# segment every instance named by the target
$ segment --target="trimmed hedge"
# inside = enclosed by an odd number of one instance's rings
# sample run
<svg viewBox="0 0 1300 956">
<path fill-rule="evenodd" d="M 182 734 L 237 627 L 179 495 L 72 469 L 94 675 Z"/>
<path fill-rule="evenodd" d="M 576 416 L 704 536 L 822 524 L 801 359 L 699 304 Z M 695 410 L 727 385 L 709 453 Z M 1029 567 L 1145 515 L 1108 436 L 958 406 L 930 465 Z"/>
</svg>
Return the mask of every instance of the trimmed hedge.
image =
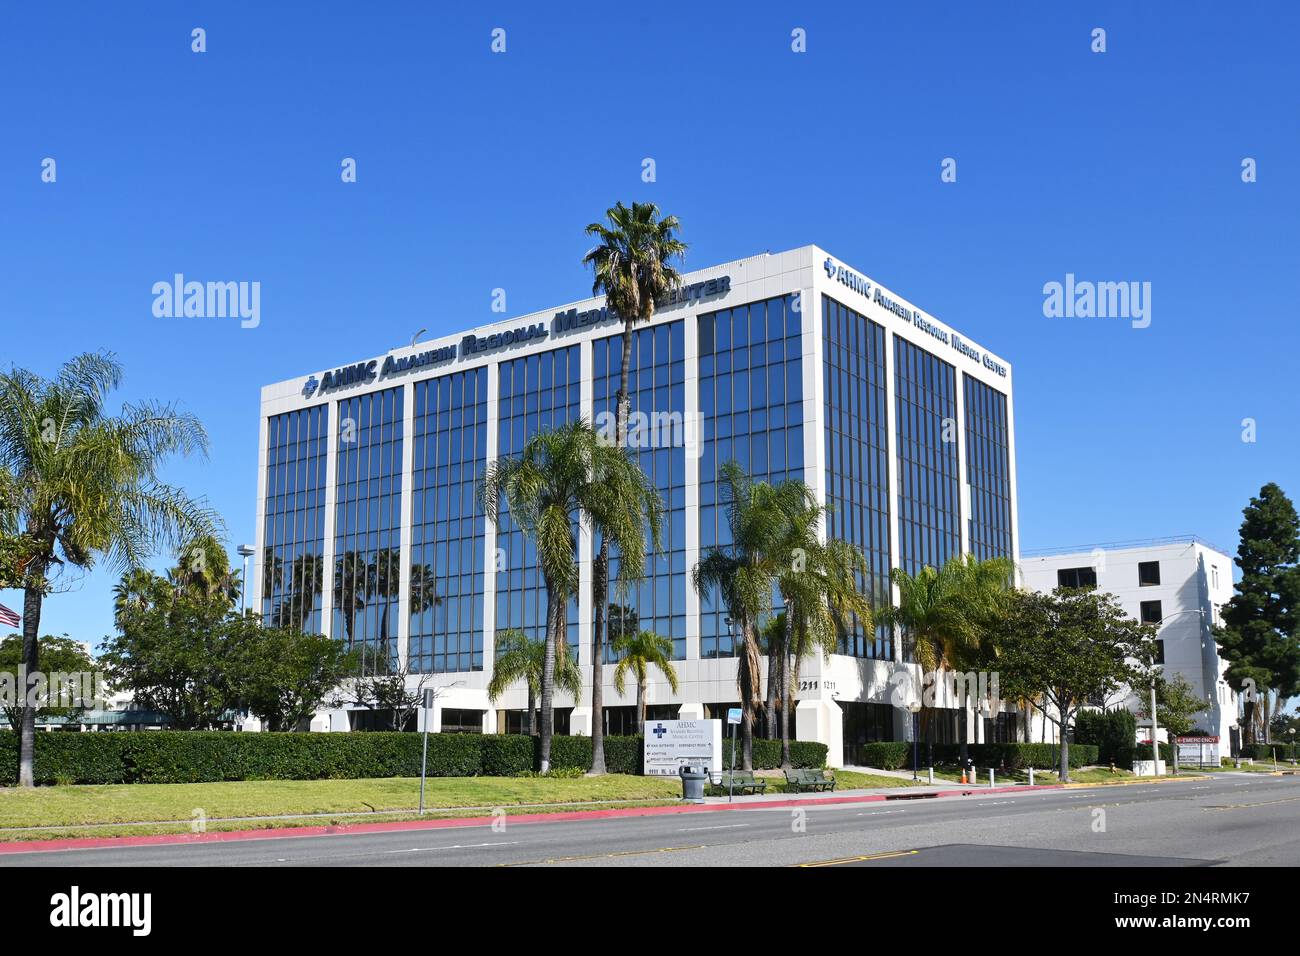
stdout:
<svg viewBox="0 0 1300 956">
<path fill-rule="evenodd" d="M 1253 744 L 1244 746 L 1240 754 L 1244 757 L 1249 757 L 1257 761 L 1270 762 L 1274 759 L 1274 752 L 1278 761 L 1296 759 L 1300 750 L 1300 745 L 1290 744 L 1272 743 L 1274 744 Z"/>
<path fill-rule="evenodd" d="M 1130 764 L 1135 761 L 1150 761 L 1152 757 L 1152 748 L 1150 743 L 1137 743 L 1129 750 L 1126 764 Z M 1171 744 L 1162 741 L 1159 745 L 1160 760 L 1172 768 L 1173 760 L 1173 750 Z M 1117 760 L 1117 765 L 1121 762 Z"/>
<path fill-rule="evenodd" d="M 43 732 L 36 735 L 35 774 L 39 784 L 191 783 L 245 780 L 338 779 L 419 776 L 423 736 L 414 733 L 380 732 L 310 733 L 238 733 L 203 731 L 89 732 Z M 430 734 L 428 740 L 428 776 L 510 776 L 528 773 L 538 767 L 539 740 L 525 735 Z M 638 737 L 605 737 L 607 771 L 633 775 L 642 773 L 642 739 Z M 552 742 L 552 769 L 588 769 L 591 762 L 591 738 L 556 735 Z M 0 730 L 0 785 L 14 785 L 17 779 L 18 734 Z M 790 741 L 793 766 L 816 769 L 826 765 L 827 745 L 804 741 Z M 754 739 L 754 768 L 773 769 L 780 767 L 780 741 Z M 723 742 L 723 763 L 730 765 L 730 743 Z"/>
<path fill-rule="evenodd" d="M 967 744 L 967 752 L 977 767 L 992 767 L 1010 771 L 1020 770 L 1029 767 L 1053 769 L 1060 765 L 1060 749 L 1057 744 L 1013 742 L 999 743 Z M 1095 764 L 1098 760 L 1098 747 L 1094 745 L 1070 743 L 1068 750 L 1069 765 L 1072 769 Z M 932 747 L 935 764 L 957 764 L 960 759 L 961 744 L 937 744 Z M 926 744 L 921 742 L 922 759 L 925 759 Z"/>
<path fill-rule="evenodd" d="M 790 740 L 791 765 L 795 769 L 820 769 L 826 767 L 828 748 L 826 744 L 808 741 Z M 752 762 L 754 770 L 770 770 L 781 768 L 781 741 L 755 737 L 752 742 Z M 722 768 L 733 769 L 731 739 L 725 736 L 722 745 Z M 734 767 L 742 764 L 742 742 L 736 739 Z"/>
<path fill-rule="evenodd" d="M 1137 731 L 1137 721 L 1134 713 L 1122 708 L 1106 711 L 1084 710 L 1076 717 L 1074 739 L 1080 743 L 1098 745 L 1098 763 L 1107 764 L 1113 761 L 1117 766 L 1130 764 Z"/>
<path fill-rule="evenodd" d="M 253 780 L 381 778 L 420 774 L 422 734 L 390 732 L 301 733 L 239 733 L 203 731 L 83 732 L 44 732 L 36 734 L 35 773 L 39 784 L 184 783 Z M 536 769 L 539 740 L 523 735 L 429 734 L 427 771 L 430 776 L 512 776 Z M 641 773 L 641 737 L 606 737 L 607 768 L 611 772 L 635 774 Z M 590 738 L 557 736 L 553 738 L 552 764 L 555 769 L 590 767 Z M 0 730 L 0 785 L 14 785 L 17 779 L 18 734 Z"/>
<path fill-rule="evenodd" d="M 865 765 L 872 768 L 888 770 L 898 770 L 910 766 L 912 757 L 912 744 L 908 742 L 874 742 L 858 746 L 858 750 Z"/>
</svg>

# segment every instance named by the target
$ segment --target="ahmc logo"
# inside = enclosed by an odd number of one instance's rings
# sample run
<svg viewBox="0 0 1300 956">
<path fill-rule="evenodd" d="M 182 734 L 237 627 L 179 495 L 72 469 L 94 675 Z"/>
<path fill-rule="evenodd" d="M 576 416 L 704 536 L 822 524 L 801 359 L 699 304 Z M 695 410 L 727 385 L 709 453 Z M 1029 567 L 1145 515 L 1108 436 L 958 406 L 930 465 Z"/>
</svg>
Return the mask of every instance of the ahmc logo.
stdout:
<svg viewBox="0 0 1300 956">
<path fill-rule="evenodd" d="M 833 261 L 830 257 L 827 257 L 824 263 L 825 270 L 829 278 L 834 278 L 836 274 L 836 267 Z"/>
<path fill-rule="evenodd" d="M 663 735 L 667 733 L 667 729 L 660 722 L 652 731 L 655 735 L 657 739 L 662 739 Z"/>
<path fill-rule="evenodd" d="M 304 397 L 310 398 L 315 392 L 320 384 L 318 380 L 313 374 L 305 382 L 302 390 Z"/>
</svg>

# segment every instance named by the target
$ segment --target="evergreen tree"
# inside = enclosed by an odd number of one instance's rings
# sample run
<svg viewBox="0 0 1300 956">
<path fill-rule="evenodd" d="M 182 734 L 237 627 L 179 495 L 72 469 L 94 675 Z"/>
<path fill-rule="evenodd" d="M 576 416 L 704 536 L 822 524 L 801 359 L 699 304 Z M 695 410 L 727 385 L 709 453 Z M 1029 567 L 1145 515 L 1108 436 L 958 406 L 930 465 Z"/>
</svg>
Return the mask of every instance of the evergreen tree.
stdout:
<svg viewBox="0 0 1300 956">
<path fill-rule="evenodd" d="M 1230 663 L 1225 675 L 1232 689 L 1245 693 L 1245 742 L 1256 742 L 1259 737 L 1268 738 L 1270 695 L 1276 698 L 1278 709 L 1287 698 L 1300 693 L 1300 556 L 1300 519 L 1292 502 L 1277 484 L 1267 483 L 1243 511 L 1237 562 L 1242 574 L 1234 596 L 1221 610 L 1224 626 L 1215 633 L 1223 655 Z"/>
</svg>

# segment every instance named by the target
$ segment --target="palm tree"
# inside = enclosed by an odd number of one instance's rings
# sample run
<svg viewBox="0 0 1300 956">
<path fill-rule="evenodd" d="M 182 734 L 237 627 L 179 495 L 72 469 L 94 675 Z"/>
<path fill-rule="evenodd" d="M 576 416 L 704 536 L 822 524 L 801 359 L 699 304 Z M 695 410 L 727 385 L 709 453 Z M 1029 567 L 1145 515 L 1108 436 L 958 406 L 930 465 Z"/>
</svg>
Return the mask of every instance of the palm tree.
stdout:
<svg viewBox="0 0 1300 956">
<path fill-rule="evenodd" d="M 649 630 L 643 630 L 633 634 L 624 634 L 614 641 L 613 648 L 621 655 L 614 674 L 614 685 L 620 695 L 624 694 L 627 674 L 632 673 L 636 681 L 636 710 L 635 733 L 641 736 L 644 732 L 646 705 L 645 693 L 649 670 L 653 667 L 661 672 L 675 694 L 678 690 L 678 678 L 672 659 L 674 649 L 672 640 Z"/>
<path fill-rule="evenodd" d="M 122 368 L 113 355 L 85 353 L 69 360 L 51 380 L 16 367 L 0 375 L 0 468 L 10 476 L 11 506 L 30 545 L 19 583 L 24 591 L 23 663 L 30 674 L 39 670 L 38 637 L 43 599 L 52 587 L 48 574 L 64 566 L 87 568 L 100 558 L 123 570 L 140 567 L 158 545 L 178 547 L 216 533 L 220 521 L 204 503 L 159 480 L 160 467 L 174 455 L 206 454 L 208 438 L 197 419 L 162 403 L 124 404 L 118 416 L 106 413 L 106 395 L 121 385 Z M 34 708 L 25 708 L 21 722 L 19 785 L 33 786 Z"/>
<path fill-rule="evenodd" d="M 651 548 L 658 548 L 663 504 L 651 481 L 624 448 L 607 445 L 587 422 L 581 420 L 531 437 L 518 457 L 497 459 L 489 464 L 478 491 L 488 518 L 499 526 L 502 502 L 524 534 L 533 539 L 545 588 L 547 613 L 545 659 L 539 688 L 542 724 L 540 770 L 549 771 L 552 729 L 552 702 L 557 648 L 565 639 L 568 598 L 578 589 L 576 520 L 583 520 L 619 549 L 624 577 L 632 581 L 644 574 L 648 528 Z"/>
<path fill-rule="evenodd" d="M 488 697 L 494 704 L 509 687 L 521 680 L 525 681 L 527 690 L 528 735 L 537 736 L 536 704 L 545 663 L 546 641 L 531 639 L 520 630 L 511 628 L 498 632 L 496 639 L 496 659 L 493 666 L 493 676 L 487 687 Z M 582 677 L 577 662 L 570 658 L 567 641 L 561 643 L 555 662 L 555 685 L 570 694 L 576 702 L 581 697 Z"/>
<path fill-rule="evenodd" d="M 900 626 L 904 631 L 923 674 L 932 674 L 937 679 L 943 671 L 961 670 L 991 652 L 989 625 L 997 618 L 1012 577 L 1013 566 L 1009 559 L 999 558 L 980 560 L 969 555 L 950 559 L 939 570 L 926 565 L 915 576 L 894 568 L 890 578 L 899 591 L 898 606 L 877 611 L 887 623 Z M 962 760 L 965 760 L 967 738 L 964 708 L 961 729 Z M 929 708 L 922 711 L 922 729 L 927 729 L 932 715 Z"/>
<path fill-rule="evenodd" d="M 807 505 L 807 487 L 800 481 L 784 481 L 775 486 L 764 482 L 753 482 L 735 462 L 727 462 L 719 469 L 719 485 L 730 531 L 730 545 L 708 547 L 692 572 L 693 587 L 702 595 L 717 590 L 738 630 L 742 641 L 737 663 L 741 707 L 742 769 L 752 770 L 753 721 L 761 682 L 760 658 L 757 632 L 764 616 L 771 611 L 774 587 L 789 561 L 788 546 L 792 517 Z"/>
<path fill-rule="evenodd" d="M 625 447 L 630 406 L 630 367 L 634 326 L 652 319 L 657 300 L 681 284 L 681 276 L 669 263 L 684 256 L 687 246 L 676 237 L 681 223 L 673 216 L 660 217 L 656 203 L 633 203 L 630 208 L 620 202 L 606 212 L 608 225 L 594 221 L 584 230 L 599 242 L 582 260 L 594 270 L 593 293 L 605 296 L 607 307 L 623 319 L 620 386 L 616 396 L 615 431 L 617 447 Z M 603 535 L 593 568 L 593 600 L 596 611 L 593 638 L 592 729 L 592 774 L 605 773 L 603 741 L 603 674 L 606 612 L 608 597 L 609 541 Z"/>
<path fill-rule="evenodd" d="M 790 662 L 789 677 L 782 680 L 785 696 L 781 724 L 782 766 L 790 765 L 790 720 L 794 710 L 794 693 L 797 688 L 803 659 L 817 652 L 825 656 L 837 652 L 840 635 L 856 627 L 870 632 L 875 629 L 872 603 L 860 586 L 869 572 L 869 565 L 862 551 L 851 543 L 838 539 L 832 539 L 809 548 L 807 566 L 802 570 L 795 569 L 780 579 L 786 605 L 788 654 Z"/>
</svg>

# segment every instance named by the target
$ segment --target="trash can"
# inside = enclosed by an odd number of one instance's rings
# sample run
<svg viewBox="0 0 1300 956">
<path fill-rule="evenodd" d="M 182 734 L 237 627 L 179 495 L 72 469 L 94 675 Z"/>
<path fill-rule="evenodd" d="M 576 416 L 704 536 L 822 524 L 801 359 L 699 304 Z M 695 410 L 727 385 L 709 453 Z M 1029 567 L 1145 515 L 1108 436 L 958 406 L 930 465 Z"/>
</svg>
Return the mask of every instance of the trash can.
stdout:
<svg viewBox="0 0 1300 956">
<path fill-rule="evenodd" d="M 708 777 L 708 770 L 707 766 L 691 765 L 681 765 L 678 770 L 682 781 L 683 793 L 683 800 L 695 803 L 704 803 L 704 784 Z"/>
</svg>

